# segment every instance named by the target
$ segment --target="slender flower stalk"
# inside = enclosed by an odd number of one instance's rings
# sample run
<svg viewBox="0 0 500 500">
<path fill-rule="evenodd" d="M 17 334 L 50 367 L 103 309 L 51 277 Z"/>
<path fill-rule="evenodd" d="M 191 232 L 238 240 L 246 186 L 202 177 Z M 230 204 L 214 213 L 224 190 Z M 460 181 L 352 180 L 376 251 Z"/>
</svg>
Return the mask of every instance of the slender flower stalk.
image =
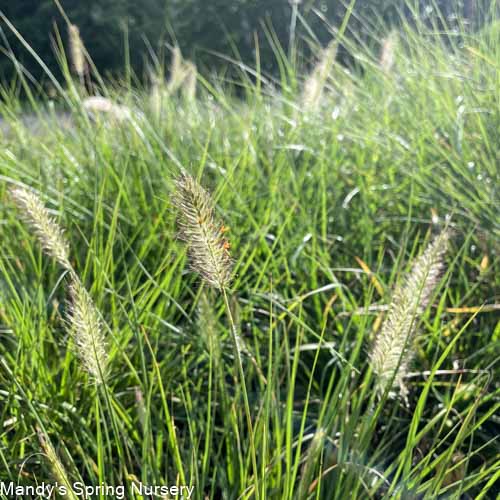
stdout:
<svg viewBox="0 0 500 500">
<path fill-rule="evenodd" d="M 157 119 L 161 117 L 161 111 L 164 104 L 168 98 L 168 92 L 162 75 L 160 74 L 151 73 L 151 88 L 149 98 L 149 106 L 152 112 Z"/>
<path fill-rule="evenodd" d="M 231 278 L 232 263 L 229 251 L 230 246 L 224 234 L 228 228 L 215 218 L 213 201 L 210 195 L 194 178 L 183 172 L 177 180 L 174 202 L 179 212 L 179 235 L 187 244 L 193 270 L 199 273 L 207 284 L 219 290 L 223 297 L 226 312 L 231 330 L 237 367 L 242 388 L 246 418 L 250 439 L 250 448 L 254 477 L 255 498 L 260 498 L 259 471 L 257 465 L 255 441 L 253 427 L 242 359 L 242 342 L 237 330 L 229 302 L 227 291 Z"/>
<path fill-rule="evenodd" d="M 227 228 L 222 222 L 215 219 L 213 204 L 210 194 L 200 186 L 195 179 L 184 173 L 178 179 L 176 185 L 176 194 L 174 201 L 180 213 L 179 228 L 180 226 L 179 237 L 187 243 L 191 265 L 194 271 L 200 274 L 206 283 L 222 291 L 228 287 L 231 281 L 232 263 L 229 251 L 230 245 L 225 235 Z M 255 359 L 245 344 L 233 321 L 232 326 L 232 333 L 237 351 L 240 357 L 243 353 L 249 356 L 257 370 L 261 379 L 265 379 Z"/>
<path fill-rule="evenodd" d="M 69 321 L 69 327 L 70 333 L 75 343 L 77 354 L 81 361 L 83 367 L 91 376 L 97 384 L 104 384 L 106 378 L 108 361 L 105 338 L 103 331 L 103 326 L 98 312 L 89 294 L 79 279 L 73 276 L 70 286 Z"/>
<path fill-rule="evenodd" d="M 443 268 L 443 258 L 446 251 L 449 235 L 445 230 L 428 246 L 421 256 L 416 259 L 411 271 L 400 286 L 395 289 L 388 315 L 375 341 L 370 354 L 370 363 L 377 377 L 377 390 L 382 394 L 390 383 L 392 390 L 399 388 L 403 398 L 407 395 L 404 379 L 414 354 L 414 345 L 416 338 L 416 317 L 423 312 L 428 305 Z M 394 391 L 390 391 L 390 395 L 394 396 Z"/>
<path fill-rule="evenodd" d="M 69 316 L 70 332 L 75 342 L 77 353 L 84 367 L 98 383 L 104 383 L 108 360 L 105 341 L 100 316 L 90 296 L 69 261 L 69 245 L 64 236 L 64 232 L 49 212 L 41 200 L 33 191 L 19 187 L 10 189 L 10 195 L 20 210 L 23 218 L 34 231 L 46 254 L 55 259 L 70 274 L 70 293 Z"/>
<path fill-rule="evenodd" d="M 11 197 L 20 210 L 22 217 L 33 230 L 37 238 L 40 242 L 46 254 L 53 258 L 66 270 L 72 271 L 72 267 L 69 260 L 69 245 L 65 238 L 62 229 L 51 215 L 39 197 L 33 191 L 20 187 L 15 187 L 10 190 Z"/>
</svg>

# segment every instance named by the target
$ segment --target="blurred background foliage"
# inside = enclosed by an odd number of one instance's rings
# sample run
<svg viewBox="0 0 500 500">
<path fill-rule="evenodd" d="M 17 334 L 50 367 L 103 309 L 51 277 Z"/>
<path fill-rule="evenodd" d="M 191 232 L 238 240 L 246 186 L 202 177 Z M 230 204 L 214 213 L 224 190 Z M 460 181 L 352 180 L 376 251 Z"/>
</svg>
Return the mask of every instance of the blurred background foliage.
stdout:
<svg viewBox="0 0 500 500">
<path fill-rule="evenodd" d="M 278 46 L 285 50 L 292 45 L 301 47 L 299 53 L 307 55 L 309 50 L 319 44 L 326 45 L 343 19 L 350 2 L 335 0 L 140 0 L 60 0 L 62 8 L 72 23 L 78 25 L 84 44 L 101 74 L 119 77 L 128 63 L 140 80 L 147 76 L 147 69 L 152 60 L 152 54 L 159 54 L 167 59 L 170 55 L 169 47 L 177 43 L 185 56 L 195 60 L 204 73 L 227 67 L 228 58 L 236 59 L 252 67 L 256 66 L 256 43 L 257 39 L 262 70 L 273 74 L 277 68 L 276 50 Z M 403 20 L 411 21 L 416 15 L 439 28 L 450 32 L 457 23 L 465 23 L 467 29 L 477 29 L 484 22 L 492 3 L 486 0 L 358 0 L 354 4 L 346 35 L 360 43 L 377 46 L 377 41 L 384 36 L 384 32 Z M 67 27 L 63 17 L 54 0 L 0 0 L 0 10 L 54 73 L 58 73 L 58 64 L 54 51 L 58 32 L 65 45 L 67 42 Z M 0 22 L 0 77 L 5 83 L 15 75 L 12 54 L 36 80 L 43 79 L 43 71 L 4 22 Z M 340 58 L 349 63 L 349 55 L 341 51 Z"/>
</svg>

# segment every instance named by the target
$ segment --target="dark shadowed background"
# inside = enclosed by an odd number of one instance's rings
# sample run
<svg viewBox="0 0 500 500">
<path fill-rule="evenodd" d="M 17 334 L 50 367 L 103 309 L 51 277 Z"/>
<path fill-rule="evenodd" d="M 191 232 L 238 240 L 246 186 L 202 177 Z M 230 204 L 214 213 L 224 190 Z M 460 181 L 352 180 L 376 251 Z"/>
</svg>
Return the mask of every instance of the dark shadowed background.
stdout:
<svg viewBox="0 0 500 500">
<path fill-rule="evenodd" d="M 152 53 L 169 56 L 168 45 L 178 44 L 185 56 L 194 59 L 204 72 L 225 66 L 228 62 L 222 55 L 240 60 L 255 67 L 255 48 L 257 39 L 263 71 L 276 71 L 276 42 L 287 50 L 292 37 L 306 55 L 312 43 L 327 43 L 345 15 L 348 2 L 333 0 L 61 0 L 61 5 L 71 22 L 78 26 L 85 45 L 100 72 L 119 76 L 125 68 L 127 47 L 131 66 L 139 78 L 144 78 Z M 360 42 L 376 45 L 383 32 L 404 19 L 411 20 L 415 13 L 437 26 L 451 31 L 457 22 L 466 22 L 468 29 L 475 29 L 484 22 L 490 2 L 482 0 L 424 0 L 409 2 L 398 0 L 357 0 L 346 34 Z M 58 33 L 63 42 L 67 43 L 67 29 L 65 21 L 53 0 L 0 0 L 0 9 L 53 72 L 58 73 L 58 65 L 54 52 Z M 5 82 L 13 76 L 12 54 L 37 79 L 43 78 L 43 71 L 4 22 L 0 22 L 1 37 L 0 78 Z"/>
</svg>

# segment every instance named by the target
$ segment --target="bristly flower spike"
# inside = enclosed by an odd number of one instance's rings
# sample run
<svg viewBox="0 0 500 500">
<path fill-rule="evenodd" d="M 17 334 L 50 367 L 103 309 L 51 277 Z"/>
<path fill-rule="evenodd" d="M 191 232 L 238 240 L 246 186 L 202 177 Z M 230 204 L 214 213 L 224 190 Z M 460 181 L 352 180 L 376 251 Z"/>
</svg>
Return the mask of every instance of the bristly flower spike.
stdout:
<svg viewBox="0 0 500 500">
<path fill-rule="evenodd" d="M 97 310 L 89 294 L 79 279 L 73 278 L 70 284 L 69 323 L 69 329 L 76 347 L 76 351 L 84 369 L 88 372 L 97 384 L 104 383 L 106 378 L 108 361 L 108 357 L 101 319 Z"/>
<path fill-rule="evenodd" d="M 71 58 L 72 66 L 77 76 L 82 80 L 84 76 L 85 70 L 85 61 L 84 46 L 80 34 L 79 29 L 76 25 L 70 24 L 68 28 Z"/>
<path fill-rule="evenodd" d="M 69 245 L 64 236 L 63 231 L 56 221 L 51 215 L 41 200 L 33 191 L 20 187 L 15 187 L 10 190 L 10 194 L 13 200 L 20 209 L 22 217 L 34 231 L 35 234 L 47 254 L 53 258 L 64 268 L 69 271 L 73 271 L 69 259 Z"/>
<path fill-rule="evenodd" d="M 49 212 L 41 200 L 33 191 L 19 187 L 10 190 L 11 197 L 20 209 L 22 216 L 34 231 L 46 253 L 57 261 L 70 275 L 70 290 L 69 317 L 70 333 L 75 343 L 77 354 L 85 370 L 87 370 L 97 383 L 104 383 L 107 369 L 108 358 L 102 324 L 99 314 L 90 296 L 69 261 L 69 245 L 63 235 L 63 231 L 54 219 L 50 216 Z"/>
<path fill-rule="evenodd" d="M 231 279 L 232 261 L 229 252 L 230 245 L 225 236 L 224 225 L 215 218 L 213 202 L 209 193 L 192 177 L 186 173 L 182 173 L 176 181 L 176 191 L 174 202 L 179 211 L 179 236 L 187 243 L 192 267 L 194 271 L 198 272 L 209 285 L 221 290 L 228 287 Z"/>
<path fill-rule="evenodd" d="M 379 65 L 382 71 L 386 73 L 390 73 L 393 67 L 395 61 L 395 57 L 398 40 L 398 36 L 396 31 L 392 31 L 383 41 L 381 50 L 379 58 Z"/>
<path fill-rule="evenodd" d="M 401 285 L 396 288 L 389 310 L 388 316 L 383 325 L 375 341 L 370 354 L 370 363 L 377 377 L 377 388 L 379 393 L 383 393 L 387 389 L 387 385 L 393 380 L 391 389 L 399 388 L 403 397 L 407 396 L 407 391 L 404 380 L 414 353 L 414 346 L 416 338 L 416 317 L 423 312 L 428 305 L 443 268 L 443 259 L 448 245 L 449 235 L 447 231 L 442 231 L 426 249 L 421 256 L 416 259 L 410 272 Z M 394 391 L 390 391 L 389 395 L 394 396 Z"/>
<path fill-rule="evenodd" d="M 338 45 L 336 41 L 334 40 L 322 51 L 321 56 L 315 67 L 305 81 L 302 96 L 302 103 L 305 109 L 313 110 L 317 108 L 321 101 L 328 78 L 330 72 L 335 61 Z"/>
</svg>

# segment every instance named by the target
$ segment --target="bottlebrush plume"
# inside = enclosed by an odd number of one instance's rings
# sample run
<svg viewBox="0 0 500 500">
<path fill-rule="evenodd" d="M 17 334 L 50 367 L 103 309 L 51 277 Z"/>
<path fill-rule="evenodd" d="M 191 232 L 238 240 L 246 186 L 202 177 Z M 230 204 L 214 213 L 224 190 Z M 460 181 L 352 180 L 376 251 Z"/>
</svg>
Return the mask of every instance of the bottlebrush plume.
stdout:
<svg viewBox="0 0 500 500">
<path fill-rule="evenodd" d="M 195 64 L 191 61 L 187 61 L 184 66 L 185 72 L 185 80 L 183 86 L 183 93 L 186 99 L 190 101 L 194 99 L 196 95 L 197 75 L 197 69 Z"/>
<path fill-rule="evenodd" d="M 169 93 L 173 93 L 179 89 L 183 82 L 185 77 L 185 69 L 181 52 L 179 47 L 177 46 L 172 49 L 172 57 L 170 69 L 170 75 L 167 87 Z"/>
<path fill-rule="evenodd" d="M 68 28 L 71 59 L 73 70 L 79 78 L 83 80 L 85 69 L 85 63 L 84 46 L 80 36 L 79 28 L 75 25 L 71 24 Z"/>
<path fill-rule="evenodd" d="M 305 81 L 302 96 L 302 101 L 305 108 L 310 109 L 315 109 L 319 104 L 323 96 L 324 88 L 333 64 L 335 60 L 337 52 L 337 45 L 336 41 L 332 41 L 322 52 L 322 55 L 311 73 Z"/>
<path fill-rule="evenodd" d="M 225 236 L 225 226 L 215 219 L 213 203 L 211 196 L 195 179 L 186 173 L 182 173 L 176 181 L 176 191 L 174 202 L 179 211 L 179 236 L 187 243 L 192 267 L 211 286 L 222 289 L 228 286 L 231 279 L 232 263 L 229 252 L 229 244 Z"/>
<path fill-rule="evenodd" d="M 10 190 L 10 196 L 21 211 L 21 216 L 33 230 L 46 253 L 53 258 L 63 267 L 70 272 L 72 268 L 69 260 L 69 245 L 64 236 L 63 231 L 49 212 L 41 200 L 33 191 L 20 187 L 15 187 Z"/>
<path fill-rule="evenodd" d="M 398 36 L 396 31 L 392 31 L 384 40 L 382 46 L 379 59 L 379 65 L 382 70 L 386 73 L 390 73 L 395 61 L 395 55 L 398 42 Z"/>
<path fill-rule="evenodd" d="M 105 97 L 99 96 L 91 96 L 84 99 L 82 105 L 85 111 L 87 112 L 95 119 L 101 114 L 106 115 L 119 122 L 132 118 L 132 112 L 129 107 L 117 104 Z"/>
<path fill-rule="evenodd" d="M 89 294 L 79 279 L 74 277 L 70 283 L 69 324 L 70 333 L 75 343 L 77 355 L 78 355 L 84 368 L 98 384 L 105 382 L 108 362 L 108 358 L 102 324 L 99 314 Z"/>
<path fill-rule="evenodd" d="M 382 393 L 386 390 L 388 384 L 393 380 L 391 389 L 399 388 L 402 395 L 406 398 L 407 390 L 404 384 L 404 379 L 413 356 L 413 347 L 415 342 L 417 317 L 428 305 L 443 268 L 443 258 L 447 249 L 449 234 L 445 231 L 438 236 L 434 240 L 414 263 L 411 271 L 400 286 L 395 289 L 388 315 L 375 341 L 370 354 L 370 363 L 377 377 L 377 390 Z M 395 394 L 391 392 L 391 396 Z"/>
</svg>

